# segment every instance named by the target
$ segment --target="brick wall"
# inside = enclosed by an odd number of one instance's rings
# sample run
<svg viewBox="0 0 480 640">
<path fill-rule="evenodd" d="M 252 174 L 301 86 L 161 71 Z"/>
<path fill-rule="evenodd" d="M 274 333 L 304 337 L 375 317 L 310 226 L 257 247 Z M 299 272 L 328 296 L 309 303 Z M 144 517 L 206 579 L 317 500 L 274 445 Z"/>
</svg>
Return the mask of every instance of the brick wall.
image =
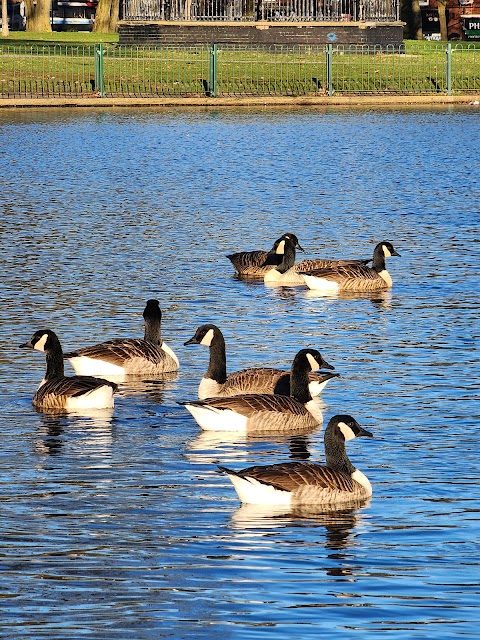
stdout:
<svg viewBox="0 0 480 640">
<path fill-rule="evenodd" d="M 336 44 L 378 44 L 384 46 L 391 44 L 400 45 L 403 39 L 403 22 L 391 23 L 329 23 L 321 24 L 303 23 L 267 24 L 251 23 L 247 24 L 229 23 L 188 23 L 121 21 L 119 25 L 119 43 L 126 45 L 158 45 L 162 44 L 191 45 L 208 43 L 249 45 L 247 44 L 323 44 L 332 42 Z"/>
</svg>

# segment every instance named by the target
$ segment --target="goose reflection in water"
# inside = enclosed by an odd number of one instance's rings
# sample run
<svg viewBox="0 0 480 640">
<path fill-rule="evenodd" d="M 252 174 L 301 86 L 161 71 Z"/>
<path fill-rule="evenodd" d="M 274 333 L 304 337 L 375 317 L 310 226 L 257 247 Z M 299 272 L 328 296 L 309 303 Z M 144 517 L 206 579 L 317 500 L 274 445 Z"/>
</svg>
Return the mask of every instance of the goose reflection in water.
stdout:
<svg viewBox="0 0 480 640">
<path fill-rule="evenodd" d="M 256 447 L 255 455 L 271 455 L 271 444 L 277 444 L 286 445 L 290 453 L 290 460 L 307 460 L 311 455 L 309 448 L 310 440 L 309 436 L 317 432 L 318 426 L 301 432 L 297 431 L 293 433 L 275 437 L 269 432 L 263 435 L 259 433 L 251 435 L 241 432 L 202 431 L 198 436 L 190 441 L 188 445 L 187 459 L 194 459 L 198 462 L 202 462 L 206 464 L 227 464 L 239 460 L 244 462 L 247 448 L 249 444 L 265 443 L 266 447 L 265 451 L 260 451 Z"/>
<path fill-rule="evenodd" d="M 352 300 L 368 300 L 375 306 L 380 308 L 391 309 L 392 289 L 373 292 L 351 292 L 325 293 L 314 290 L 301 290 L 301 295 L 308 299 L 319 299 Z"/>
<path fill-rule="evenodd" d="M 117 393 L 117 397 L 129 397 L 139 395 L 147 395 L 151 400 L 157 404 L 163 404 L 165 391 L 170 388 L 167 383 L 177 380 L 178 376 L 178 372 L 171 372 L 160 374 L 152 379 L 143 379 L 136 376 L 125 376 L 119 386 Z M 105 377 L 115 383 L 115 377 Z"/>
<path fill-rule="evenodd" d="M 328 551 L 341 551 L 351 547 L 354 543 L 356 533 L 363 519 L 362 511 L 370 506 L 370 498 L 351 502 L 340 507 L 333 505 L 313 505 L 291 508 L 280 505 L 263 505 L 243 504 L 231 515 L 231 525 L 234 530 L 256 529 L 260 536 L 264 533 L 269 536 L 271 542 L 274 529 L 280 534 L 281 530 L 289 527 L 316 526 L 325 527 L 325 540 L 319 539 L 317 544 L 323 544 Z M 328 575 L 344 575 L 348 574 L 349 569 L 339 566 L 327 570 Z M 337 561 L 345 558 L 341 555 L 335 554 L 327 557 L 333 558 Z"/>
<path fill-rule="evenodd" d="M 103 409 L 101 410 L 84 410 L 80 412 L 54 412 L 36 411 L 42 414 L 42 424 L 39 429 L 38 437 L 35 441 L 35 450 L 37 454 L 59 455 L 64 447 L 66 434 L 82 432 L 81 445 L 83 451 L 91 451 L 103 456 L 106 450 L 110 451 L 113 439 L 113 429 L 115 421 L 113 409 Z"/>
</svg>

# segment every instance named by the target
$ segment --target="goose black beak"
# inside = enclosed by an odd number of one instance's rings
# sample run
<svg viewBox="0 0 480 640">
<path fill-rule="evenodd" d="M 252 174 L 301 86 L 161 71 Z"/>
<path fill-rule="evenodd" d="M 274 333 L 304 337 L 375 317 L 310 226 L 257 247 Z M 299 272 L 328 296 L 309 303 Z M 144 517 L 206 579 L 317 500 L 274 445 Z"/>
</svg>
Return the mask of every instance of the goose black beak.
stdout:
<svg viewBox="0 0 480 640">
<path fill-rule="evenodd" d="M 184 346 L 186 346 L 192 344 L 199 344 L 199 343 L 195 336 L 194 336 L 188 340 L 185 343 L 184 341 Z"/>
<path fill-rule="evenodd" d="M 19 345 L 19 349 L 20 348 L 30 349 L 33 348 L 31 341 L 29 341 L 25 343 Z"/>
<path fill-rule="evenodd" d="M 303 246 L 302 248 L 301 245 L 297 242 L 296 246 L 295 248 L 300 251 L 303 252 L 304 252 Z"/>
<path fill-rule="evenodd" d="M 320 368 L 322 369 L 326 369 L 333 370 L 335 369 L 335 367 L 324 360 L 323 360 Z"/>
<path fill-rule="evenodd" d="M 357 433 L 357 437 L 366 436 L 364 437 L 369 437 L 373 438 L 374 437 L 372 433 L 362 428 L 360 428 L 360 430 L 358 434 Z"/>
<path fill-rule="evenodd" d="M 392 254 L 392 256 L 402 257 L 401 256 L 401 255 L 402 254 L 398 253 L 395 249 Z"/>
</svg>

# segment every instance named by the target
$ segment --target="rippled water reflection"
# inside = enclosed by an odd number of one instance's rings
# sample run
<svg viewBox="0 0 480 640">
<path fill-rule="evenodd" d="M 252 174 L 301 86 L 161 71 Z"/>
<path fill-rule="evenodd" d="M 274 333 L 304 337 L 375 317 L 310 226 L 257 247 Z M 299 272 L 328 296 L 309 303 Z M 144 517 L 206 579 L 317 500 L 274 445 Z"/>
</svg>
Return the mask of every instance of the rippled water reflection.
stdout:
<svg viewBox="0 0 480 640">
<path fill-rule="evenodd" d="M 108 111 L 1 112 L 2 227 L 1 446 L 1 614 L 4 637 L 185 638 L 315 638 L 325 631 L 346 638 L 474 637 L 478 627 L 478 322 L 478 177 L 474 167 L 480 130 L 478 109 L 445 109 L 430 111 Z M 288 367 L 297 349 L 313 345 L 342 374 L 324 390 L 325 419 L 338 412 L 352 413 L 377 439 L 350 443 L 350 457 L 370 478 L 375 491 L 371 503 L 335 511 L 264 509 L 240 506 L 228 479 L 216 472 L 216 463 L 238 468 L 251 464 L 323 457 L 322 433 L 272 437 L 202 433 L 178 401 L 193 398 L 209 357 L 206 350 L 181 346 L 204 321 L 217 323 L 225 333 L 229 371 L 253 364 Z M 34 411 L 30 401 L 43 372 L 43 357 L 15 348 L 41 326 L 56 329 L 66 349 L 117 336 L 142 336 L 142 308 L 149 297 L 159 297 L 164 314 L 163 335 L 180 358 L 180 372 L 163 380 L 123 382 L 113 412 L 88 415 L 47 415 Z M 235 280 L 225 254 L 238 249 L 267 248 L 284 230 L 296 232 L 309 257 L 367 257 L 377 240 L 391 239 L 403 257 L 388 262 L 395 288 L 386 294 L 326 297 L 301 289 L 268 289 L 260 283 Z"/>
</svg>

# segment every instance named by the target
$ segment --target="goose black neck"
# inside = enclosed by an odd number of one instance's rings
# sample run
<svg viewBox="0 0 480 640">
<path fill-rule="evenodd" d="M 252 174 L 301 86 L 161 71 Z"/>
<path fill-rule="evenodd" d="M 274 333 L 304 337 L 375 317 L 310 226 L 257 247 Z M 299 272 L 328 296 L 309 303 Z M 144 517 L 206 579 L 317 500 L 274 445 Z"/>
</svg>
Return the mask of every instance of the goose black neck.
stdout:
<svg viewBox="0 0 480 640">
<path fill-rule="evenodd" d="M 214 380 L 219 384 L 223 384 L 227 381 L 226 358 L 225 340 L 222 334 L 216 332 L 209 348 L 210 349 L 209 366 L 205 377 Z"/>
<path fill-rule="evenodd" d="M 310 367 L 305 356 L 299 357 L 297 354 L 292 366 L 290 378 L 290 396 L 294 398 L 303 404 L 305 404 L 312 399 L 309 389 L 309 377 Z"/>
<path fill-rule="evenodd" d="M 378 273 L 385 270 L 386 268 L 385 258 L 382 245 L 380 245 L 375 248 L 373 255 L 373 262 L 372 266 L 374 270 Z"/>
<path fill-rule="evenodd" d="M 325 451 L 327 467 L 351 475 L 355 470 L 347 455 L 345 443 L 344 439 L 335 434 L 335 427 L 329 425 L 326 430 L 324 435 Z"/>
<path fill-rule="evenodd" d="M 50 335 L 49 340 L 49 347 L 46 351 L 46 371 L 45 378 L 47 379 L 60 377 L 64 377 L 64 364 L 62 348 L 60 342 L 56 336 Z"/>
<path fill-rule="evenodd" d="M 145 327 L 145 332 L 144 337 L 145 341 L 149 342 L 156 345 L 162 345 L 161 330 L 161 313 L 159 308 L 156 313 L 150 313 L 144 315 Z"/>
<path fill-rule="evenodd" d="M 285 273 L 294 266 L 296 253 L 293 244 L 289 242 L 285 242 L 284 249 L 283 257 L 280 263 L 276 268 L 281 274 Z"/>
</svg>

